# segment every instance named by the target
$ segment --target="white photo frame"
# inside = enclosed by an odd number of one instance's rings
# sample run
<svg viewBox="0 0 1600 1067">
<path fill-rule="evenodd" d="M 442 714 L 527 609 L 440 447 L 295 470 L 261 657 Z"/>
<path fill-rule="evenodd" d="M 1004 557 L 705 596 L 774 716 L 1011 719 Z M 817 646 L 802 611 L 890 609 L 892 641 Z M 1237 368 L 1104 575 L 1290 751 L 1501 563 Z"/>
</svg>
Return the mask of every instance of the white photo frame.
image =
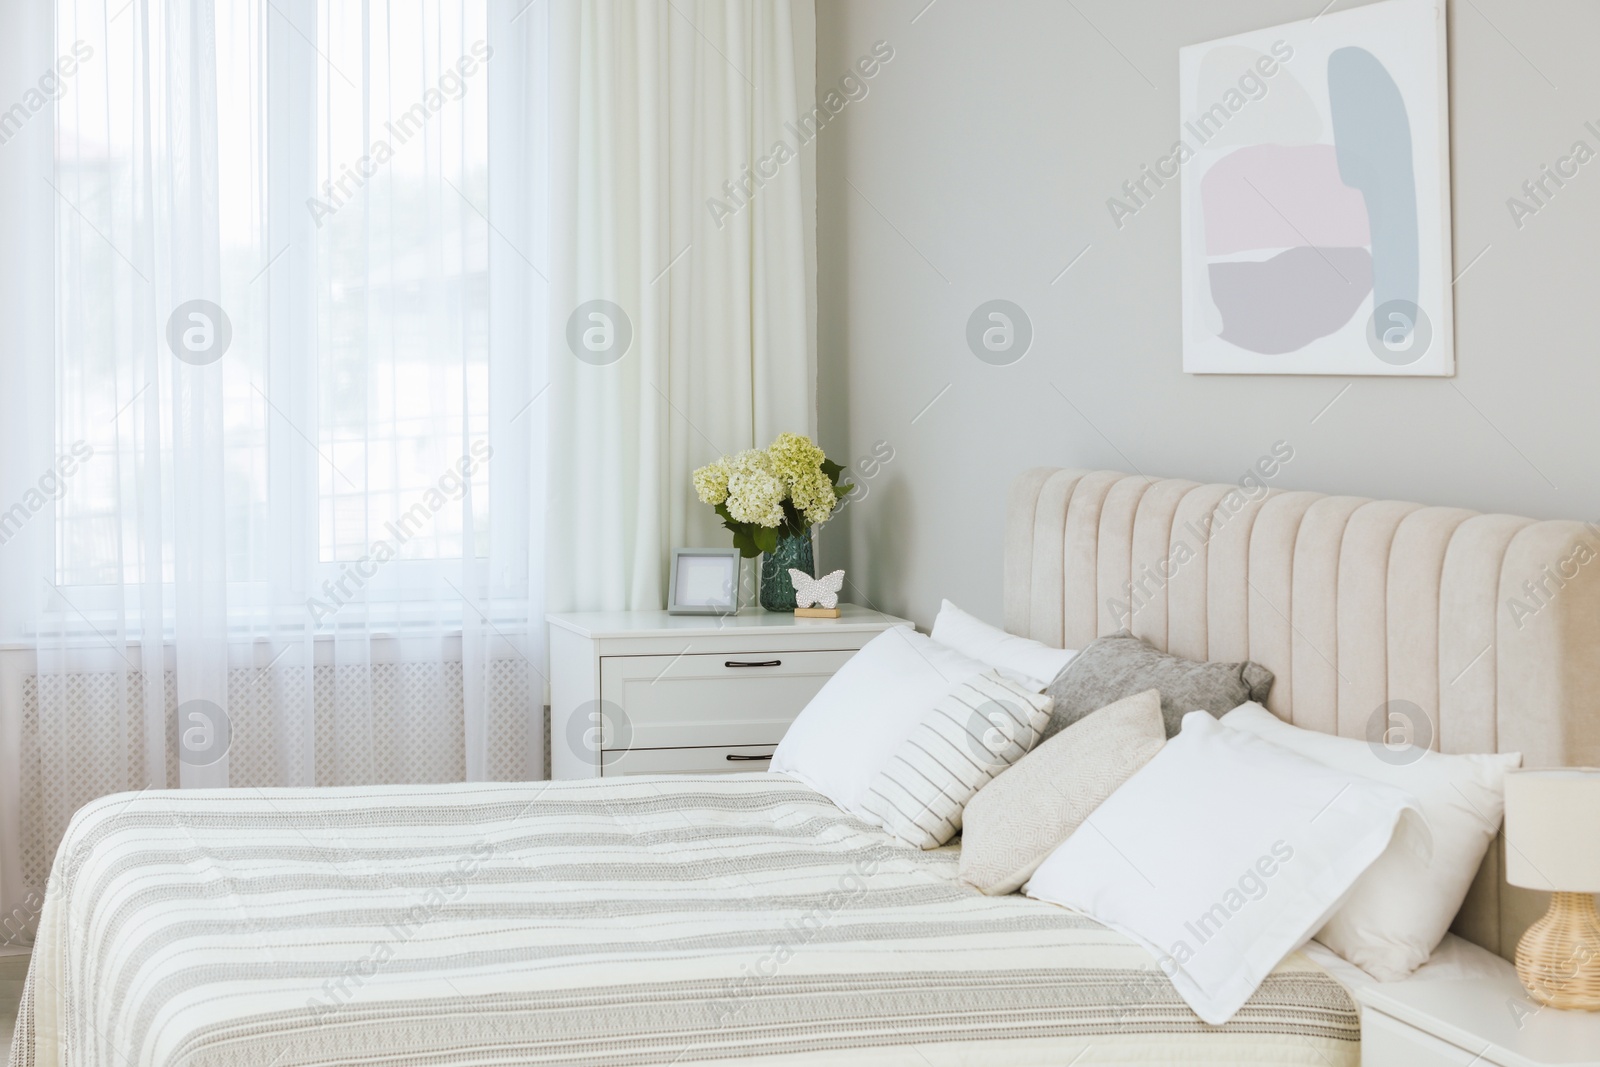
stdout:
<svg viewBox="0 0 1600 1067">
<path fill-rule="evenodd" d="M 739 607 L 740 553 L 734 548 L 679 548 L 673 550 L 670 574 L 667 612 L 676 615 L 725 615 L 737 613 Z"/>
</svg>

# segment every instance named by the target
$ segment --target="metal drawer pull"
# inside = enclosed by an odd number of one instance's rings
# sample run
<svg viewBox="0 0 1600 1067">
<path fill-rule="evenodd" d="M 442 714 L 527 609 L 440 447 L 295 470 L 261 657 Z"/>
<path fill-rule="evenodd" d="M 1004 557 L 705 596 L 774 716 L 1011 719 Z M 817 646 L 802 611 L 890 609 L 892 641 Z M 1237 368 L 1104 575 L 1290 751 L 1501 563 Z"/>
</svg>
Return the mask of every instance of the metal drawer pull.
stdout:
<svg viewBox="0 0 1600 1067">
<path fill-rule="evenodd" d="M 771 754 L 759 755 L 737 754 L 727 754 L 724 758 L 728 761 L 769 761 L 773 758 Z"/>
<path fill-rule="evenodd" d="M 730 660 L 725 662 L 724 666 L 727 668 L 753 668 L 774 667 L 781 666 L 782 660 L 754 661 L 740 661 Z"/>
</svg>

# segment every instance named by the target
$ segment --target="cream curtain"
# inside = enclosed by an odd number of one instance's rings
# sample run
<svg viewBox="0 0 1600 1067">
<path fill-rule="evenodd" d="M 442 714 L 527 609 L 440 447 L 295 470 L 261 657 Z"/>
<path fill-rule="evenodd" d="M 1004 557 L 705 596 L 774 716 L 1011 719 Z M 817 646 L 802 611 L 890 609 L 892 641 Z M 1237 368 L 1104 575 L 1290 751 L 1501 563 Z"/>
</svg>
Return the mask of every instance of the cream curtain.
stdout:
<svg viewBox="0 0 1600 1067">
<path fill-rule="evenodd" d="M 8 941 L 31 924 L 55 845 L 74 809 L 97 795 L 144 788 L 297 786 L 535 778 L 543 774 L 543 424 L 530 403 L 544 382 L 548 13 L 515 0 L 55 0 L 45 46 L 20 69 L 59 71 L 47 103 L 32 114 L 5 179 L 33 192 L 26 209 L 46 212 L 43 227 L 10 218 L 6 259 L 30 262 L 49 287 L 34 349 L 3 353 L 0 417 L 18 448 L 0 467 L 51 473 L 43 493 L 9 482 L 0 509 L 0 638 L 20 647 L 0 653 L 0 887 Z"/>
<path fill-rule="evenodd" d="M 552 91 L 550 422 L 552 433 L 549 503 L 562 520 L 550 524 L 547 602 L 554 609 L 628 609 L 661 607 L 671 546 L 727 544 L 727 534 L 693 494 L 689 473 L 722 453 L 767 444 L 779 431 L 815 432 L 815 335 L 813 250 L 814 153 L 786 126 L 810 111 L 814 82 L 814 12 L 811 0 L 672 0 L 554 0 L 551 35 Z"/>
<path fill-rule="evenodd" d="M 718 455 L 815 427 L 814 150 L 790 130 L 813 100 L 814 18 L 811 0 L 131 0 L 58 0 L 0 20 L 21 33 L 4 52 L 30 71 L 79 55 L 67 82 L 0 151 L 8 270 L 0 361 L 0 510 L 20 518 L 0 533 L 0 749 L 0 940 L 26 936 L 54 847 L 73 809 L 96 795 L 149 787 L 310 785 L 538 777 L 543 767 L 544 610 L 660 607 L 672 546 L 728 543 L 692 490 L 690 471 Z"/>
</svg>

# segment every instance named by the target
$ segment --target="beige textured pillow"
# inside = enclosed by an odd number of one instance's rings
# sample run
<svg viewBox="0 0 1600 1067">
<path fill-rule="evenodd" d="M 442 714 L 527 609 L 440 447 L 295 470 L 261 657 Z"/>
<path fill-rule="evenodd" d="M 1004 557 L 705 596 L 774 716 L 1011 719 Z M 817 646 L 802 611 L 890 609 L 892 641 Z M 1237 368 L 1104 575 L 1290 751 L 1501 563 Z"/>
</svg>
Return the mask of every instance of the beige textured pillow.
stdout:
<svg viewBox="0 0 1600 1067">
<path fill-rule="evenodd" d="M 984 786 L 964 808 L 960 878 L 987 895 L 1008 895 L 1022 886 L 1039 866 L 1110 795 L 1159 752 L 1166 740 L 1159 690 L 1152 689 L 1125 698 L 1088 714 L 1040 745 L 1005 772 Z"/>
</svg>

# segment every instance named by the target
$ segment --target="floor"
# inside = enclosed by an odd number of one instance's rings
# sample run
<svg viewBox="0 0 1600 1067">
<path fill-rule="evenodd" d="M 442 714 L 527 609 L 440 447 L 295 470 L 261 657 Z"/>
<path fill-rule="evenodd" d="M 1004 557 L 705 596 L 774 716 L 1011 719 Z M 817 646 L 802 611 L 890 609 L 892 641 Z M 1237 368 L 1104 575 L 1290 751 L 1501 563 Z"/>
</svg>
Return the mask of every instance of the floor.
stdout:
<svg viewBox="0 0 1600 1067">
<path fill-rule="evenodd" d="M 28 953 L 0 948 L 0 1046 L 6 1058 L 6 1067 L 9 1067 L 9 1053 L 16 1014 L 28 963 Z"/>
</svg>

